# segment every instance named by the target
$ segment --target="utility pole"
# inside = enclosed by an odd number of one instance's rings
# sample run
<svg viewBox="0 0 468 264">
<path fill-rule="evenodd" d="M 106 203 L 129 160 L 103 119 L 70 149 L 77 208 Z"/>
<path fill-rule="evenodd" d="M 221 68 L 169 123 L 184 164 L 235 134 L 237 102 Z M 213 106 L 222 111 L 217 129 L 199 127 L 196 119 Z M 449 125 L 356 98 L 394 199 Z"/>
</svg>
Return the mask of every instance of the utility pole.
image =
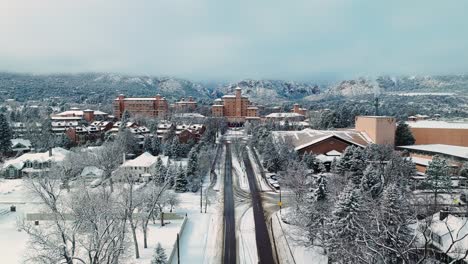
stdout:
<svg viewBox="0 0 468 264">
<path fill-rule="evenodd" d="M 375 104 L 374 102 L 375 110 L 375 116 L 379 116 L 379 98 L 377 97 L 375 97 Z"/>
<path fill-rule="evenodd" d="M 280 199 L 279 204 L 280 210 L 280 214 L 281 216 L 282 203 L 282 199 L 281 186 L 279 189 L 279 201 Z"/>
</svg>

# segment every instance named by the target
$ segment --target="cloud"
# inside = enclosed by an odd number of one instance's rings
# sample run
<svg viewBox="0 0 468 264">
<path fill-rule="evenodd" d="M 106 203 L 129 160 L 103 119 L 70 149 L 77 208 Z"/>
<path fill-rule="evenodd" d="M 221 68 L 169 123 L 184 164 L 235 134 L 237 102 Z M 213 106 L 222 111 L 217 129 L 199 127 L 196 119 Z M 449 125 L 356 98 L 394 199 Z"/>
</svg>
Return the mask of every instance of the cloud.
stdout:
<svg viewBox="0 0 468 264">
<path fill-rule="evenodd" d="M 311 79 L 323 74 L 353 77 L 357 75 L 458 73 L 465 71 L 468 65 L 468 55 L 465 50 L 468 45 L 468 38 L 464 32 L 468 26 L 464 12 L 468 6 L 468 2 L 460 0 L 446 2 L 434 1 L 343 1 L 335 0 L 325 1 L 299 0 L 293 1 L 254 1 L 176 0 L 82 0 L 78 1 L 48 0 L 5 0 L 0 3 L 0 71 L 38 72 L 76 72 L 99 71 L 159 75 L 171 75 L 195 79 L 223 79 L 258 78 Z"/>
</svg>

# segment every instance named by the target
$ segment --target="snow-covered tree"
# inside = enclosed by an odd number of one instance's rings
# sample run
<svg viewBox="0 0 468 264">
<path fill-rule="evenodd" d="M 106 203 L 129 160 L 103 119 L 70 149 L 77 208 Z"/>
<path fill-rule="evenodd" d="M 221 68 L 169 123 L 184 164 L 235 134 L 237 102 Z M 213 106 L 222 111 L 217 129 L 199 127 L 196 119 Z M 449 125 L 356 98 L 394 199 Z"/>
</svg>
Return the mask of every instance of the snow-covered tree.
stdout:
<svg viewBox="0 0 468 264">
<path fill-rule="evenodd" d="M 130 120 L 130 113 L 126 110 L 124 110 L 124 112 L 122 114 L 121 120 L 119 121 L 121 121 L 119 129 L 121 131 L 125 129 L 126 129 L 127 122 L 131 121 Z"/>
<path fill-rule="evenodd" d="M 316 201 L 322 201 L 326 199 L 327 199 L 328 193 L 328 185 L 326 177 L 324 175 L 320 175 L 316 182 L 317 187 L 315 190 L 315 197 Z"/>
<path fill-rule="evenodd" d="M 361 233 L 364 213 L 361 194 L 359 189 L 357 189 L 353 183 L 349 183 L 339 197 L 332 213 L 330 221 L 329 236 L 326 242 L 328 248 L 330 260 L 339 262 L 340 263 L 350 263 L 355 261 L 362 253 L 356 242 L 361 237 Z"/>
<path fill-rule="evenodd" d="M 186 175 L 188 179 L 192 179 L 193 178 L 197 175 L 198 165 L 198 153 L 196 148 L 194 148 L 189 152 L 187 165 L 186 170 Z"/>
<path fill-rule="evenodd" d="M 363 176 L 361 182 L 361 186 L 363 190 L 363 191 L 367 192 L 374 198 L 378 196 L 381 192 L 383 188 L 383 176 L 382 171 L 381 171 L 379 166 L 374 164 L 369 164 L 371 165 L 368 165 L 363 174 Z"/>
<path fill-rule="evenodd" d="M 167 262 L 167 257 L 165 251 L 162 247 L 160 243 L 158 243 L 156 248 L 155 251 L 153 258 L 151 262 L 151 264 L 166 264 Z"/>
<path fill-rule="evenodd" d="M 188 183 L 186 175 L 184 170 L 180 165 L 177 169 L 177 175 L 176 175 L 174 188 L 176 192 L 186 192 L 187 190 L 187 185 Z"/>
<path fill-rule="evenodd" d="M 424 182 L 427 186 L 434 194 L 434 205 L 437 206 L 437 196 L 442 192 L 450 192 L 452 188 L 452 184 L 450 174 L 450 169 L 448 165 L 446 160 L 437 155 L 435 155 L 429 165 L 426 171 L 427 176 Z"/>
<path fill-rule="evenodd" d="M 12 132 L 7 120 L 4 114 L 2 112 L 0 115 L 0 154 L 3 155 L 7 155 L 11 150 L 11 144 Z"/>
<path fill-rule="evenodd" d="M 302 161 L 308 168 L 309 169 L 314 169 L 315 163 L 316 162 L 315 155 L 312 153 L 307 153 L 307 152 L 303 154 Z"/>
<path fill-rule="evenodd" d="M 158 137 L 154 136 L 151 140 L 151 154 L 156 156 L 160 154 L 162 151 L 162 147 L 160 139 Z"/>
<path fill-rule="evenodd" d="M 143 143 L 143 151 L 146 152 L 152 153 L 153 152 L 152 149 L 152 141 L 150 137 L 145 137 Z"/>
</svg>

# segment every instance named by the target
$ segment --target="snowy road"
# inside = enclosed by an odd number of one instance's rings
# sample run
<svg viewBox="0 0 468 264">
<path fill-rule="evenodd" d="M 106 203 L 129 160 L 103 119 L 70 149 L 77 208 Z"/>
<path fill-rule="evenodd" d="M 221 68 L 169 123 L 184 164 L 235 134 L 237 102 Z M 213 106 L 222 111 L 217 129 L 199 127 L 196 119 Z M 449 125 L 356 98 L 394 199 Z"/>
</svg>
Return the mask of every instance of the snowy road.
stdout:
<svg viewBox="0 0 468 264">
<path fill-rule="evenodd" d="M 236 259 L 237 253 L 236 242 L 235 219 L 235 214 L 234 199 L 232 179 L 232 158 L 231 153 L 230 144 L 226 144 L 226 159 L 225 164 L 224 185 L 224 245 L 223 250 L 224 254 L 223 263 L 228 264 L 236 264 Z"/>
</svg>

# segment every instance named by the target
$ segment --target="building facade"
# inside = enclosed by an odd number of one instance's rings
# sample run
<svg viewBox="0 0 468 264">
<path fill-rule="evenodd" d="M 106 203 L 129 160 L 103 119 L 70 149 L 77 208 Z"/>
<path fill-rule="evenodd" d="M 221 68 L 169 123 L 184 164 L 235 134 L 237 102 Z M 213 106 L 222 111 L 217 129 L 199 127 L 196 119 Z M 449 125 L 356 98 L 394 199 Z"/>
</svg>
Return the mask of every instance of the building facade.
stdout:
<svg viewBox="0 0 468 264">
<path fill-rule="evenodd" d="M 233 123 L 236 122 L 242 123 L 250 119 L 259 119 L 258 107 L 252 105 L 248 98 L 246 96 L 242 96 L 242 92 L 241 88 L 236 88 L 234 95 L 224 95 L 221 99 L 217 99 L 212 107 L 212 116 L 217 117 L 226 117 L 228 121 Z"/>
<path fill-rule="evenodd" d="M 420 121 L 411 121 L 405 122 L 408 124 L 415 139 L 415 144 L 419 145 L 428 144 L 441 144 L 459 146 L 468 147 L 468 123 L 460 122 L 433 121 L 431 120 L 422 120 Z"/>
<path fill-rule="evenodd" d="M 169 109 L 169 105 L 165 98 L 158 94 L 154 97 L 142 98 L 127 98 L 121 94 L 114 100 L 113 105 L 114 114 L 117 119 L 120 119 L 125 111 L 133 115 L 140 115 L 150 117 L 155 117 L 164 118 L 168 113 Z"/>
<path fill-rule="evenodd" d="M 197 107 L 197 101 L 196 103 L 191 95 L 188 99 L 183 98 L 179 101 L 174 104 L 174 108 L 175 112 L 180 113 L 189 112 L 194 111 Z"/>
</svg>

